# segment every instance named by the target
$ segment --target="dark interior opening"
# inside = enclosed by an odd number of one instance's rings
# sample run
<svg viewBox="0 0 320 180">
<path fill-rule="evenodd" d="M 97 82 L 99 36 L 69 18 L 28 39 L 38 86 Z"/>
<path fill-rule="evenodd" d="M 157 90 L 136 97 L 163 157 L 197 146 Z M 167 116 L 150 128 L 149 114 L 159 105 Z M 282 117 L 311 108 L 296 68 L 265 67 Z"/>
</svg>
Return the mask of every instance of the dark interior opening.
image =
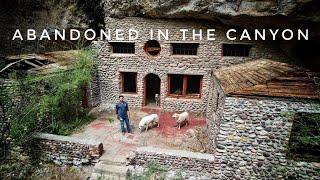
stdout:
<svg viewBox="0 0 320 180">
<path fill-rule="evenodd" d="M 160 97 L 160 79 L 157 75 L 153 74 L 149 74 L 145 77 L 146 95 L 145 93 L 146 99 L 146 105 L 155 105 L 156 103 L 155 95 L 158 94 Z"/>
<path fill-rule="evenodd" d="M 134 43 L 120 42 L 110 42 L 110 43 L 112 47 L 112 52 L 114 53 L 129 54 L 134 54 L 135 52 L 135 50 Z"/>
<path fill-rule="evenodd" d="M 182 95 L 183 91 L 183 77 L 185 76 L 181 75 L 175 74 L 174 75 L 170 75 L 170 94 Z"/>
<path fill-rule="evenodd" d="M 246 44 L 223 44 L 223 56 L 233 56 L 244 57 L 248 57 L 250 52 L 251 46 L 252 48 L 252 45 Z"/>
<path fill-rule="evenodd" d="M 171 74 L 167 77 L 169 77 L 169 81 L 168 85 L 169 91 L 169 95 L 180 96 L 185 97 L 185 96 L 197 98 L 200 98 L 201 94 L 202 75 L 189 75 Z"/>
<path fill-rule="evenodd" d="M 187 76 L 187 85 L 186 94 L 189 95 L 196 94 L 200 94 L 200 90 L 201 78 L 203 76 L 195 75 L 189 75 L 191 76 Z"/>
<path fill-rule="evenodd" d="M 305 67 L 315 71 L 319 71 L 320 69 L 320 62 L 319 60 L 320 56 L 320 52 L 318 49 L 318 48 L 320 45 L 320 34 L 319 36 L 315 36 L 310 38 L 310 40 L 306 41 L 298 41 L 295 43 L 293 43 L 289 44 L 293 46 L 291 50 L 289 55 L 293 56 L 296 60 L 297 59 L 299 64 Z"/>
<path fill-rule="evenodd" d="M 122 84 L 123 90 L 121 90 L 125 93 L 136 93 L 136 81 L 137 73 L 133 72 L 123 72 L 122 75 Z"/>
<path fill-rule="evenodd" d="M 172 43 L 172 54 L 175 55 L 197 55 L 197 52 L 199 44 L 197 43 Z"/>
</svg>

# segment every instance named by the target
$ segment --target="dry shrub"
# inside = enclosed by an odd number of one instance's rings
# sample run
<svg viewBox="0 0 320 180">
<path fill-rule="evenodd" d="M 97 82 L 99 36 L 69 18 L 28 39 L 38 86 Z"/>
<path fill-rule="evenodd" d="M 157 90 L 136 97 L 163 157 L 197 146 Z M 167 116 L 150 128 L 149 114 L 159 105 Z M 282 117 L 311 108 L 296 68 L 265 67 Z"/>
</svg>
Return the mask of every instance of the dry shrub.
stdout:
<svg viewBox="0 0 320 180">
<path fill-rule="evenodd" d="M 196 152 L 202 152 L 204 153 L 209 151 L 209 138 L 207 132 L 207 128 L 205 127 L 196 127 L 196 128 L 189 131 L 186 138 L 187 138 L 184 145 L 186 150 L 188 150 Z"/>
<path fill-rule="evenodd" d="M 59 179 L 60 180 L 68 180 L 72 179 L 75 180 L 79 180 L 86 179 L 87 178 L 85 173 L 80 169 L 76 167 L 64 166 L 59 166 L 52 164 L 46 164 L 36 169 L 36 170 L 32 175 L 30 178 L 32 179 L 51 180 Z"/>
</svg>

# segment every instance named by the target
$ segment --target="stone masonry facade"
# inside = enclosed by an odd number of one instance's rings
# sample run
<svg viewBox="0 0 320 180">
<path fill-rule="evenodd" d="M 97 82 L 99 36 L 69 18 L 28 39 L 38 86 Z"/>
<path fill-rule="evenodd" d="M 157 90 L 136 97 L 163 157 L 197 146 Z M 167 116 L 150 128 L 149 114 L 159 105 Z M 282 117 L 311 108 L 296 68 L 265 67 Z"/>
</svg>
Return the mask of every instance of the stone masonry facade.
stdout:
<svg viewBox="0 0 320 180">
<path fill-rule="evenodd" d="M 73 165 L 77 166 L 82 165 L 92 164 L 98 161 L 99 157 L 102 155 L 103 149 L 103 144 L 94 140 L 86 139 L 81 139 L 74 137 L 54 135 L 54 134 L 39 133 L 35 135 L 35 142 L 36 146 L 41 153 L 44 160 L 51 161 L 57 164 L 62 164 Z"/>
<path fill-rule="evenodd" d="M 97 41 L 93 43 L 98 52 L 97 73 L 97 77 L 99 85 L 92 85 L 98 88 L 91 94 L 95 96 L 91 98 L 100 101 L 100 103 L 95 102 L 94 104 L 107 108 L 113 108 L 114 104 L 118 101 L 118 97 L 121 93 L 120 80 L 120 72 L 133 72 L 137 73 L 137 93 L 131 94 L 123 94 L 131 107 L 141 108 L 144 104 L 144 80 L 145 76 L 151 73 L 156 75 L 161 79 L 160 96 L 160 107 L 165 111 L 189 111 L 206 113 L 209 95 L 213 84 L 212 71 L 218 68 L 240 63 L 259 58 L 263 58 L 286 59 L 282 52 L 270 43 L 255 42 L 251 42 L 252 46 L 249 57 L 234 57 L 222 55 L 222 43 L 231 43 L 225 37 L 226 27 L 210 22 L 204 21 L 151 19 L 135 17 L 130 17 L 121 19 L 106 18 L 106 28 L 114 32 L 115 29 L 123 29 L 125 33 L 124 37 L 128 37 L 128 29 L 134 29 L 139 31 L 139 39 L 134 42 L 135 50 L 135 54 L 118 54 L 112 53 L 112 47 L 108 41 Z M 203 75 L 201 98 L 174 98 L 168 96 L 168 74 Z M 149 56 L 144 50 L 144 45 L 149 39 L 150 29 L 154 29 L 169 30 L 169 40 L 158 40 L 162 50 L 158 56 Z M 191 35 L 187 33 L 187 40 L 183 41 L 179 30 L 182 29 L 203 29 L 203 37 L 206 37 L 206 29 L 216 29 L 215 35 L 216 41 L 193 41 Z M 171 43 L 182 42 L 188 42 L 199 43 L 197 55 L 172 55 L 172 50 Z M 236 43 L 250 43 L 248 42 L 233 42 Z"/>
<path fill-rule="evenodd" d="M 135 153 L 130 159 L 130 164 L 140 166 L 145 166 L 154 163 L 162 166 L 168 168 L 176 170 L 182 170 L 195 172 L 208 173 L 210 174 L 213 170 L 214 166 L 214 155 L 210 154 L 192 152 L 179 150 L 172 150 L 162 149 L 150 147 L 140 147 L 133 153 Z"/>
<path fill-rule="evenodd" d="M 220 126 L 221 118 L 223 114 L 223 110 L 225 97 L 225 94 L 219 84 L 219 80 L 214 77 L 213 78 L 213 82 L 212 87 L 207 106 L 207 110 L 206 114 L 207 120 L 208 134 L 210 142 L 210 152 L 214 152 L 216 148 L 216 143 L 214 143 L 217 136 L 220 130 Z"/>
<path fill-rule="evenodd" d="M 319 179 L 320 163 L 297 162 L 286 158 L 286 147 L 288 146 L 292 123 L 292 113 L 297 112 L 314 112 L 319 111 L 319 105 L 305 101 L 294 101 L 289 99 L 269 98 L 253 98 L 225 97 L 223 104 L 223 115 L 219 121 L 219 130 L 214 143 L 216 147 L 215 152 L 216 163 L 213 172 L 216 178 L 223 179 L 238 178 L 243 179 L 254 178 L 281 178 L 281 175 L 275 176 L 279 169 L 284 167 L 288 168 L 287 173 L 295 174 L 295 178 L 302 179 L 308 178 Z M 211 129 L 209 133 L 218 131 L 216 129 Z M 218 122 L 212 121 L 210 122 L 215 124 Z"/>
</svg>

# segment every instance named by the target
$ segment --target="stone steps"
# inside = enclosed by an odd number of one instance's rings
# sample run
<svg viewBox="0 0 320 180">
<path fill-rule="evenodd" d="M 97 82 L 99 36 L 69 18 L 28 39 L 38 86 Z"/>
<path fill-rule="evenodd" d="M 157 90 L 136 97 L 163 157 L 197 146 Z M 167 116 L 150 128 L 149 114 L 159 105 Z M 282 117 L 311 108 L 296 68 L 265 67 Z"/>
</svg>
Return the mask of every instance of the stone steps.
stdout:
<svg viewBox="0 0 320 180">
<path fill-rule="evenodd" d="M 121 176 L 108 174 L 109 175 L 102 173 L 103 174 L 97 173 L 92 173 L 90 177 L 90 180 L 126 180 L 126 177 L 125 176 Z"/>
<path fill-rule="evenodd" d="M 90 179 L 95 180 L 121 180 L 125 180 L 129 167 L 130 166 L 126 166 L 127 162 L 126 161 L 126 156 L 120 155 L 118 155 L 114 152 L 121 150 L 116 145 L 113 149 L 108 152 L 106 152 L 100 157 L 100 161 L 95 165 L 93 169 L 93 173 L 91 175 Z"/>
<path fill-rule="evenodd" d="M 108 164 L 108 162 L 101 161 L 95 165 L 93 172 L 91 175 L 90 179 L 95 180 L 101 179 L 116 180 L 125 180 L 126 178 L 127 172 L 129 168 L 130 167 L 123 165 L 116 165 Z"/>
<path fill-rule="evenodd" d="M 126 166 L 127 163 L 125 162 L 117 162 L 110 160 L 104 160 L 100 162 L 101 164 L 108 165 L 125 166 Z"/>
</svg>

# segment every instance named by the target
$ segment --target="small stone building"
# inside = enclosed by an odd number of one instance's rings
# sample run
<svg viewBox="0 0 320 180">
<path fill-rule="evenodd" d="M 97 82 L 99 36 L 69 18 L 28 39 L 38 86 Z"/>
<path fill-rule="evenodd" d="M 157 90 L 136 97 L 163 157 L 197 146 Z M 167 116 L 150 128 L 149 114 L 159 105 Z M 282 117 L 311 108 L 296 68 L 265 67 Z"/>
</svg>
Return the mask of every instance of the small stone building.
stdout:
<svg viewBox="0 0 320 180">
<path fill-rule="evenodd" d="M 292 129 L 294 114 L 299 112 L 312 113 L 319 112 L 320 108 L 319 104 L 320 96 L 319 88 L 314 80 L 314 77 L 319 77 L 319 74 L 290 64 L 266 59 L 261 59 L 219 69 L 214 74 L 217 87 L 213 93 L 216 105 L 210 117 L 208 134 L 211 135 L 212 145 L 215 152 L 215 156 L 217 161 L 215 169 L 221 178 L 242 177 L 260 177 L 259 172 L 269 169 L 269 173 L 278 166 L 282 166 L 291 167 L 290 160 L 288 160 L 287 155 L 289 140 Z M 304 163 L 312 170 L 313 168 L 312 163 Z M 308 177 L 313 177 L 311 172 Z M 270 173 L 265 175 L 270 178 Z"/>
<path fill-rule="evenodd" d="M 106 29 L 110 29 L 112 33 L 116 29 L 123 29 L 125 41 L 101 41 L 93 42 L 98 51 L 98 59 L 97 72 L 95 80 L 92 87 L 92 104 L 100 106 L 107 109 L 113 109 L 114 103 L 116 103 L 120 94 L 124 95 L 130 106 L 140 108 L 145 106 L 158 106 L 165 111 L 186 111 L 206 113 L 207 109 L 211 108 L 212 103 L 209 102 L 211 90 L 213 87 L 213 74 L 215 70 L 219 68 L 241 63 L 259 58 L 265 58 L 286 59 L 281 50 L 272 44 L 264 42 L 254 42 L 236 41 L 232 42 L 228 41 L 225 35 L 227 27 L 222 24 L 199 20 L 165 19 L 151 19 L 135 17 L 129 17 L 121 19 L 106 18 Z M 153 40 L 149 39 L 152 28 L 156 37 L 159 29 L 164 32 L 168 29 L 169 35 L 168 40 L 161 39 Z M 134 41 L 128 41 L 128 32 L 130 28 L 139 31 L 139 38 Z M 207 29 L 216 29 L 215 34 L 216 41 L 209 41 L 206 39 L 207 35 Z M 192 29 L 198 33 L 201 28 L 203 40 L 197 38 L 193 41 Z M 186 40 L 183 41 L 180 29 L 188 29 Z M 155 100 L 155 94 L 159 94 L 160 102 L 156 105 Z M 115 32 L 111 37 L 115 40 Z"/>
</svg>

